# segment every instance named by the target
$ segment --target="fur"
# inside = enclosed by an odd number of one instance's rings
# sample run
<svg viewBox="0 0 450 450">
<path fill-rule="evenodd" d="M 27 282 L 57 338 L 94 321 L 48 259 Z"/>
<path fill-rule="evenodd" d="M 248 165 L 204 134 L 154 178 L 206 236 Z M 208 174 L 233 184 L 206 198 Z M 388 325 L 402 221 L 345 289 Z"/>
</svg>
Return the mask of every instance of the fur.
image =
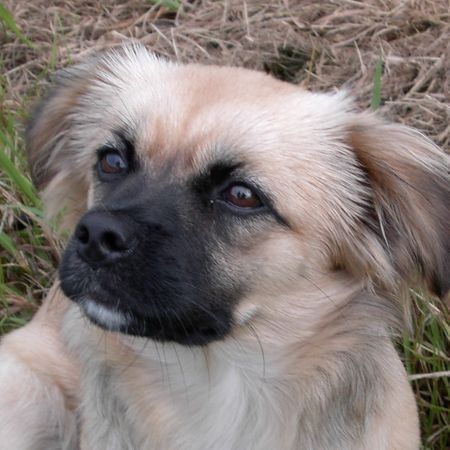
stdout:
<svg viewBox="0 0 450 450">
<path fill-rule="evenodd" d="M 48 216 L 65 211 L 61 227 L 71 230 L 96 211 L 131 211 L 126 219 L 151 228 L 168 247 L 163 252 L 136 231 L 143 243 L 120 267 L 103 269 L 119 293 L 112 308 L 78 295 L 96 277 L 76 255 L 74 237 L 68 247 L 61 273 L 63 292 L 57 282 L 33 322 L 5 337 L 0 350 L 0 447 L 11 450 L 62 448 L 87 450 L 166 449 L 218 450 L 419 449 L 420 440 L 416 404 L 404 370 L 390 338 L 405 325 L 409 302 L 406 293 L 409 286 L 424 286 L 441 297 L 449 288 L 449 157 L 420 133 L 355 110 L 346 94 L 310 93 L 257 72 L 242 69 L 173 64 L 160 59 L 136 45 L 109 51 L 65 72 L 34 113 L 27 132 L 28 153 L 34 180 L 42 192 Z M 94 170 L 99 147 L 119 145 L 123 133 L 134 149 L 133 182 L 104 186 Z M 265 208 L 256 214 L 238 213 L 212 195 L 230 174 L 260 189 Z M 128 325 L 131 317 L 153 310 L 167 327 L 168 305 L 181 317 L 181 330 L 152 339 Z M 191 333 L 199 314 L 227 324 L 198 346 L 179 336 Z M 177 280 L 178 291 L 168 281 L 166 300 L 151 280 Z M 137 299 L 133 288 L 143 285 Z M 223 164 L 234 167 L 223 175 Z M 191 278 L 195 271 L 205 276 Z M 168 257 L 176 247 L 176 258 Z"/>
</svg>

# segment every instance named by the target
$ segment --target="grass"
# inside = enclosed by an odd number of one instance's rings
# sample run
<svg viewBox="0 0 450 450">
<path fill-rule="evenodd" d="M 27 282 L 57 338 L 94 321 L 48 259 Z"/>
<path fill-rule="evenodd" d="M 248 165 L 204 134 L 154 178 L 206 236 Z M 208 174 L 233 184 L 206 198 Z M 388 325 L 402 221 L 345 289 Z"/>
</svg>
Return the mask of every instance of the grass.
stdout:
<svg viewBox="0 0 450 450">
<path fill-rule="evenodd" d="M 373 81 L 373 87 L 371 105 L 371 110 L 376 110 L 380 108 L 381 104 L 381 89 L 383 65 L 383 60 L 379 59 L 376 64 L 375 67 Z"/>
<path fill-rule="evenodd" d="M 448 315 L 438 308 L 430 299 L 415 292 L 414 299 L 414 325 L 412 334 L 405 334 L 399 344 L 399 350 L 403 355 L 403 359 L 411 380 L 418 404 L 422 431 L 424 449 L 448 449 L 448 443 L 450 439 L 450 387 L 449 378 L 450 356 L 448 351 L 450 332 L 450 327 L 447 319 Z"/>
<path fill-rule="evenodd" d="M 422 2 L 406 21 L 412 28 L 399 29 L 390 11 L 381 11 L 378 18 L 375 8 L 360 16 L 355 11 L 357 2 L 349 2 L 349 14 L 344 28 L 345 7 L 335 15 L 336 2 L 325 2 L 303 9 L 294 1 L 292 15 L 303 19 L 290 25 L 288 13 L 269 5 L 263 15 L 257 11 L 252 13 L 251 1 L 245 14 L 218 8 L 219 2 L 204 2 L 204 8 L 197 11 L 181 1 L 152 0 L 147 4 L 162 5 L 173 15 L 179 9 L 177 19 L 165 30 L 166 22 L 156 23 L 158 31 L 148 28 L 144 37 L 167 36 L 151 44 L 162 53 L 183 59 L 241 64 L 265 70 L 275 75 L 315 89 L 329 89 L 355 79 L 358 105 L 365 107 L 380 108 L 390 116 L 422 129 L 444 148 L 449 146 L 448 124 L 441 119 L 446 115 L 443 76 L 438 66 L 441 51 L 438 47 L 432 54 L 430 48 L 443 37 L 444 46 L 448 19 L 446 2 Z M 23 122 L 34 98 L 40 95 L 50 72 L 69 61 L 84 49 L 80 45 L 91 47 L 112 28 L 128 34 L 124 23 L 131 18 L 129 35 L 140 39 L 138 24 L 156 21 L 158 10 L 152 15 L 143 7 L 126 9 L 104 2 L 98 13 L 88 5 L 85 11 L 95 18 L 87 17 L 84 27 L 80 8 L 57 13 L 50 27 L 44 7 L 40 14 L 28 15 L 29 3 L 16 0 L 16 21 L 2 3 L 0 7 L 0 20 L 6 32 L 0 52 L 0 65 L 4 74 L 0 78 L 0 335 L 24 325 L 32 316 L 53 280 L 62 244 L 53 227 L 44 221 L 41 202 L 30 180 L 22 138 Z M 398 346 L 411 379 L 419 407 L 424 449 L 446 449 L 450 438 L 450 397 L 448 371 L 450 365 L 449 346 L 450 329 L 446 307 L 418 294 L 414 294 L 414 332 L 399 339 Z M 371 16 L 377 35 L 383 32 L 379 24 L 386 23 L 386 39 L 377 45 L 373 43 L 366 20 Z M 355 33 L 354 43 L 341 47 L 337 39 L 349 41 L 351 33 Z M 101 30 L 104 22 L 104 34 L 91 29 L 94 21 Z M 169 47 L 174 39 L 178 39 L 176 48 Z M 33 30 L 28 38 L 21 30 Z M 395 57 L 379 48 L 394 51 Z M 291 42 L 286 44 L 286 36 L 291 36 Z M 263 25 L 274 27 L 268 31 Z"/>
<path fill-rule="evenodd" d="M 0 84 L 0 246 L 0 336 L 27 323 L 35 312 L 52 280 L 61 246 L 61 242 L 48 224 L 44 222 L 42 204 L 29 175 L 23 144 L 23 125 L 30 99 L 40 93 L 40 86 L 30 85 L 22 103 L 9 106 L 5 97 L 8 88 L 5 77 L 0 77 Z M 0 5 L 0 20 L 12 34 L 29 47 L 34 46 L 21 32 L 4 6 Z M 45 78 L 46 71 L 37 78 Z"/>
<path fill-rule="evenodd" d="M 8 9 L 4 5 L 0 4 L 0 21 L 4 27 L 14 34 L 24 43 L 30 47 L 33 47 L 33 43 L 24 35 L 17 25 L 12 15 Z"/>
<path fill-rule="evenodd" d="M 158 6 L 162 6 L 172 11 L 176 11 L 180 8 L 181 4 L 181 0 L 150 0 L 150 2 Z"/>
</svg>

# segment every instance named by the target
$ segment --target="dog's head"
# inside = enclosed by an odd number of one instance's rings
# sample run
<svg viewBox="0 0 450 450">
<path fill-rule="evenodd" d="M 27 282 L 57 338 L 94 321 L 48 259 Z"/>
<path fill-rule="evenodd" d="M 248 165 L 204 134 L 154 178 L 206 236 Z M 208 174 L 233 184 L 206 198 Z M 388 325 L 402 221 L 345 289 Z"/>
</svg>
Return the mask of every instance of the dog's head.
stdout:
<svg viewBox="0 0 450 450">
<path fill-rule="evenodd" d="M 392 295 L 404 284 L 420 279 L 439 296 L 448 288 L 449 243 L 448 239 L 449 207 L 448 157 L 416 131 L 386 123 L 372 115 L 354 112 L 349 101 L 342 94 L 313 94 L 263 74 L 242 69 L 173 64 L 157 58 L 140 47 L 127 47 L 98 56 L 65 72 L 47 98 L 38 107 L 28 128 L 27 143 L 33 176 L 51 214 L 65 207 L 65 223 L 74 230 L 60 266 L 61 287 L 67 296 L 77 302 L 91 320 L 106 329 L 198 346 L 224 337 L 241 324 L 270 312 L 285 320 L 294 316 L 314 321 L 315 310 L 324 304 L 319 299 L 331 282 L 339 291 L 345 284 Z M 333 307 L 333 288 L 324 297 Z"/>
</svg>

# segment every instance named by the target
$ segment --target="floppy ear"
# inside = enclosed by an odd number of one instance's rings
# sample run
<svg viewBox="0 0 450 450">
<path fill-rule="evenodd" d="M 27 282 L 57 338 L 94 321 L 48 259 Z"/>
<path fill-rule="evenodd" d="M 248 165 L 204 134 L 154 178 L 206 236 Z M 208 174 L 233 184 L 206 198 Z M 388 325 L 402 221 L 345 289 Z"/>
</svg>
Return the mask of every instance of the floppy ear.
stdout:
<svg viewBox="0 0 450 450">
<path fill-rule="evenodd" d="M 370 227 L 366 224 L 365 233 L 375 234 L 385 259 L 393 269 L 394 279 L 408 284 L 420 282 L 437 295 L 443 298 L 450 288 L 450 204 L 449 157 L 429 140 L 418 132 L 401 125 L 385 123 L 380 119 L 371 115 L 358 115 L 349 129 L 350 144 L 358 163 L 366 175 L 373 219 Z"/>
<path fill-rule="evenodd" d="M 33 181 L 42 195 L 47 216 L 53 216 L 61 210 L 65 210 L 63 217 L 62 225 L 69 228 L 75 224 L 78 218 L 86 208 L 87 186 L 87 175 L 77 168 L 76 152 L 74 148 L 74 140 L 71 132 L 73 125 L 77 119 L 80 98 L 87 90 L 92 77 L 93 64 L 83 64 L 60 72 L 54 85 L 46 97 L 41 100 L 35 108 L 29 120 L 26 132 L 26 145 L 29 164 Z"/>
</svg>

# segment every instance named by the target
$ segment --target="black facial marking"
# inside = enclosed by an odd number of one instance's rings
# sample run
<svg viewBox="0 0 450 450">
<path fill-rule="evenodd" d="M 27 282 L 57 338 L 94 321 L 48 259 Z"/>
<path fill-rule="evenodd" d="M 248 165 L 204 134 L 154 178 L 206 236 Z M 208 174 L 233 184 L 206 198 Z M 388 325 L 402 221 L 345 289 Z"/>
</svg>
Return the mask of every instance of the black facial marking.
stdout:
<svg viewBox="0 0 450 450">
<path fill-rule="evenodd" d="M 245 177 L 239 164 L 226 162 L 216 163 L 194 179 L 177 180 L 163 172 L 157 179 L 138 167 L 131 143 L 123 141 L 114 147 L 135 170 L 122 174 L 110 182 L 99 181 L 95 195 L 99 206 L 92 209 L 82 217 L 64 254 L 59 273 L 63 291 L 69 298 L 78 303 L 90 319 L 99 326 L 124 333 L 190 345 L 203 345 L 226 336 L 232 327 L 233 310 L 247 287 L 248 278 L 240 266 L 235 274 L 218 262 L 230 258 L 231 268 L 235 263 L 233 254 L 239 255 L 240 249 L 251 247 L 261 236 L 262 231 L 277 224 L 278 218 L 265 195 L 256 186 L 251 189 L 263 200 L 257 208 L 239 208 L 230 204 L 223 196 L 223 188 Z M 113 314 L 115 310 L 127 319 L 123 322 L 108 319 L 109 313 L 101 314 L 105 309 Z M 99 305 L 100 313 L 96 314 L 94 309 L 85 306 Z"/>
<path fill-rule="evenodd" d="M 190 345 L 203 345 L 215 339 L 223 338 L 231 328 L 233 306 L 239 297 L 241 289 L 239 285 L 221 277 L 212 258 L 218 243 L 217 223 L 210 221 L 190 190 L 161 180 L 150 181 L 146 175 L 134 174 L 116 185 L 108 184 L 101 202 L 102 207 L 91 210 L 82 218 L 64 254 L 60 269 L 61 287 L 67 296 L 82 306 L 85 301 L 92 301 L 109 309 L 119 311 L 131 319 L 126 325 L 118 327 L 117 331 Z M 99 325 L 107 327 L 95 317 L 89 317 Z"/>
</svg>

